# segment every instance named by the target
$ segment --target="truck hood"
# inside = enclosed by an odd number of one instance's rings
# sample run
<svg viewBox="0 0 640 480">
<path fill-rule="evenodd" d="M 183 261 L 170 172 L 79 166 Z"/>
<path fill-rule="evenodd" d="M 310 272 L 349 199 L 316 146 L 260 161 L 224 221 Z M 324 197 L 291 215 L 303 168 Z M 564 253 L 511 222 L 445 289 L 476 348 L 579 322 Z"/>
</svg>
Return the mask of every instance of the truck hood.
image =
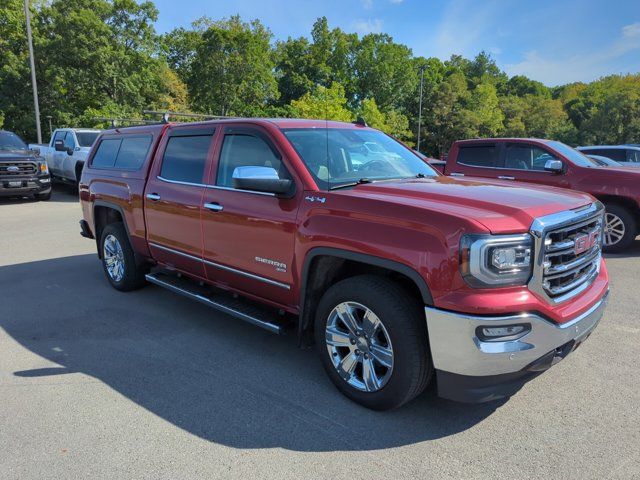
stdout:
<svg viewBox="0 0 640 480">
<path fill-rule="evenodd" d="M 351 190 L 353 194 L 440 212 L 446 212 L 478 222 L 493 233 L 515 233 L 529 230 L 535 218 L 565 210 L 578 208 L 593 202 L 594 198 L 587 194 L 563 189 L 504 181 L 439 176 L 434 178 L 397 180 L 358 185 Z"/>
<path fill-rule="evenodd" d="M 6 161 L 4 162 L 26 161 L 33 160 L 35 156 L 33 151 L 17 150 L 2 150 L 0 153 L 0 162 Z"/>
</svg>

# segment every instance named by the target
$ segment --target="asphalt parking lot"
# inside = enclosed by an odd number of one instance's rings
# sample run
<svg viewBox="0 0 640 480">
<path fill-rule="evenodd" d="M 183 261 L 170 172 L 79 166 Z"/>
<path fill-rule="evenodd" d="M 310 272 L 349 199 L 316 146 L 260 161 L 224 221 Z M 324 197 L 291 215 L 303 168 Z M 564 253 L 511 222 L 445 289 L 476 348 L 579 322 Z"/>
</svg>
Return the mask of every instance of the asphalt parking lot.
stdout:
<svg viewBox="0 0 640 480">
<path fill-rule="evenodd" d="M 400 410 L 384 413 L 371 412 L 347 400 L 329 383 L 313 350 L 298 350 L 294 335 L 278 337 L 153 286 L 133 293 L 120 293 L 108 287 L 95 253 L 95 244 L 79 236 L 80 207 L 73 189 L 57 186 L 51 202 L 0 200 L 0 479 L 126 478 L 354 478 L 416 478 L 453 479 L 472 478 L 623 479 L 640 478 L 640 316 L 639 312 L 640 240 L 628 254 L 608 257 L 612 292 L 608 312 L 591 338 L 567 359 L 527 385 L 509 401 L 470 406 L 436 399 L 431 391 Z"/>
</svg>

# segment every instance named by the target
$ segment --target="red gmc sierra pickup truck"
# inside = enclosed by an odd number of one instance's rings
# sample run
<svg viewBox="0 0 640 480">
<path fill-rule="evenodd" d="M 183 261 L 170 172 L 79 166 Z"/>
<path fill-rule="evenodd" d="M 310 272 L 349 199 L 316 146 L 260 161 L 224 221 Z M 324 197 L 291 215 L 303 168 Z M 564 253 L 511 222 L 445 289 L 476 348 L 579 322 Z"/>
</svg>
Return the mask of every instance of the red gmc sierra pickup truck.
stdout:
<svg viewBox="0 0 640 480">
<path fill-rule="evenodd" d="M 640 169 L 629 167 L 602 167 L 584 154 L 558 141 L 535 139 L 511 138 L 466 140 L 455 142 L 451 148 L 443 171 L 447 175 L 492 178 L 510 181 L 520 181 L 565 188 L 589 193 L 604 204 L 606 211 L 603 242 L 605 252 L 619 252 L 629 248 L 640 231 Z"/>
<path fill-rule="evenodd" d="M 601 254 L 603 206 L 590 195 L 558 189 L 442 176 L 404 145 L 367 125 L 307 120 L 229 119 L 199 123 L 154 125 L 105 131 L 94 144 L 81 177 L 82 235 L 95 240 L 105 274 L 112 287 L 125 292 L 152 283 L 274 332 L 294 326 L 302 346 L 314 343 L 330 379 L 345 395 L 365 406 L 381 410 L 397 407 L 417 396 L 434 379 L 441 397 L 468 402 L 486 401 L 514 394 L 524 383 L 569 354 L 589 336 L 603 315 L 608 293 L 608 276 Z"/>
</svg>

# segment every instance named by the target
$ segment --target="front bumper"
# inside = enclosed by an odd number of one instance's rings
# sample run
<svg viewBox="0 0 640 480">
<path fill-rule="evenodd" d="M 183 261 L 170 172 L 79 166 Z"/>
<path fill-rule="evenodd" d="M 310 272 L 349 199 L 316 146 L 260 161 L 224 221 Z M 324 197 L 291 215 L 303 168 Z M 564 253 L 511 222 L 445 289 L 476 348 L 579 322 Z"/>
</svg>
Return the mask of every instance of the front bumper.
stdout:
<svg viewBox="0 0 640 480">
<path fill-rule="evenodd" d="M 425 308 L 433 363 L 437 373 L 439 395 L 445 398 L 468 402 L 481 402 L 508 396 L 514 393 L 527 381 L 549 368 L 577 348 L 593 331 L 602 317 L 608 300 L 608 292 L 585 312 L 562 324 L 556 324 L 535 313 L 500 316 L 478 316 L 441 310 L 429 307 Z M 483 341 L 477 336 L 478 327 L 491 327 L 506 326 L 516 324 L 530 324 L 531 330 L 524 336 L 515 340 L 499 341 Z"/>
<path fill-rule="evenodd" d="M 28 196 L 36 194 L 47 194 L 51 189 L 51 179 L 49 174 L 45 175 L 22 177 L 4 177 L 0 178 L 0 197 L 9 197 Z M 21 184 L 18 186 L 12 186 L 17 182 Z"/>
</svg>

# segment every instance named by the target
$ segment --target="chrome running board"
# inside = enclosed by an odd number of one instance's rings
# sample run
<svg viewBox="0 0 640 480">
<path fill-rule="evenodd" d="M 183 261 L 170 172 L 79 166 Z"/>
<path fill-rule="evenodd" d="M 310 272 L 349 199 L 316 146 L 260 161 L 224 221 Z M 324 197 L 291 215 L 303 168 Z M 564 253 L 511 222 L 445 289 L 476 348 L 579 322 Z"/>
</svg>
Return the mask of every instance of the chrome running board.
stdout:
<svg viewBox="0 0 640 480">
<path fill-rule="evenodd" d="M 266 310 L 226 293 L 221 293 L 217 295 L 209 295 L 195 283 L 189 280 L 173 275 L 161 273 L 150 273 L 145 276 L 146 280 L 151 283 L 196 301 L 227 314 L 269 331 L 276 334 L 282 334 L 284 331 L 284 327 L 276 322 L 280 316 Z"/>
</svg>

